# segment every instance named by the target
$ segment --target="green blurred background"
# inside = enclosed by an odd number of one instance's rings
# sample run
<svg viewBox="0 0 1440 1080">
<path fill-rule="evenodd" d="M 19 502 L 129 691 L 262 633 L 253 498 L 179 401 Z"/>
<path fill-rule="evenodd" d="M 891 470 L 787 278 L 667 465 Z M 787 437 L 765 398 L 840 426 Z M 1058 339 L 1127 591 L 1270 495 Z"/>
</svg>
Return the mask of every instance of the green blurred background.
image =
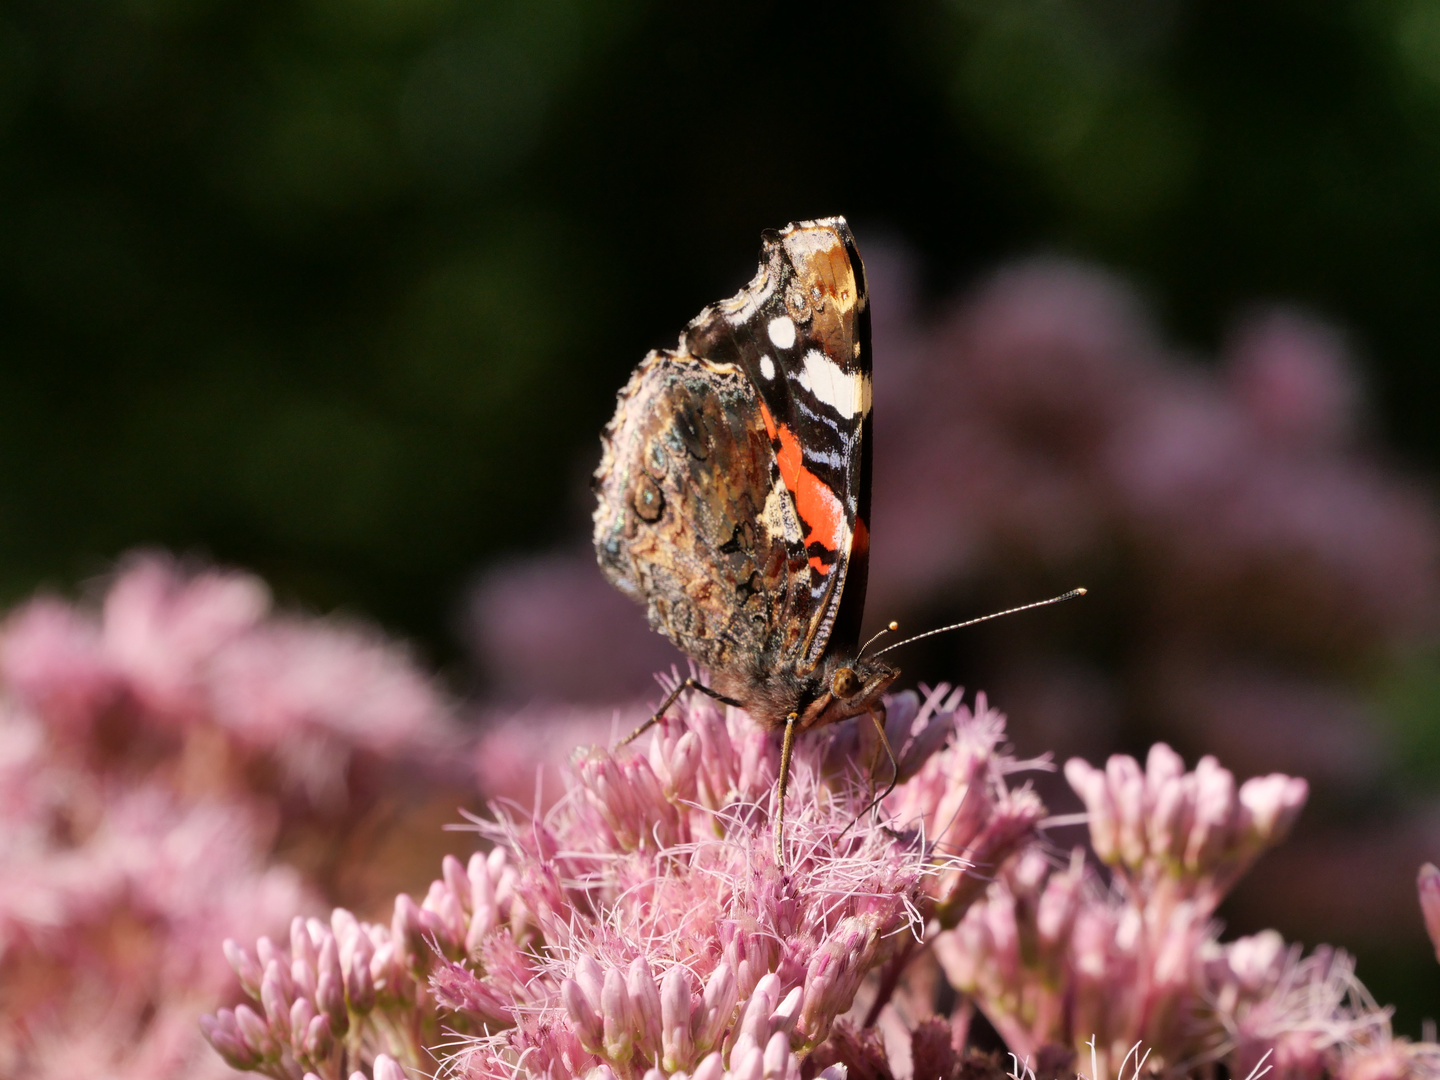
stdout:
<svg viewBox="0 0 1440 1080">
<path fill-rule="evenodd" d="M 259 569 L 295 600 L 362 610 L 453 657 L 452 603 L 467 573 L 491 556 L 571 535 L 587 514 L 581 480 L 618 385 L 646 348 L 670 343 L 683 319 L 750 276 L 759 228 L 837 210 L 918 250 L 935 296 L 1006 256 L 1044 247 L 1095 258 L 1140 282 L 1177 338 L 1206 346 L 1242 303 L 1276 298 L 1314 306 L 1355 333 L 1391 444 L 1424 470 L 1440 464 L 1435 425 L 1440 281 L 1440 3 L 1412 0 L 1118 3 L 1101 0 L 811 5 L 459 0 L 6 0 L 0 19 L 0 593 L 8 601 L 46 583 L 66 587 L 138 542 L 194 550 Z"/>
</svg>

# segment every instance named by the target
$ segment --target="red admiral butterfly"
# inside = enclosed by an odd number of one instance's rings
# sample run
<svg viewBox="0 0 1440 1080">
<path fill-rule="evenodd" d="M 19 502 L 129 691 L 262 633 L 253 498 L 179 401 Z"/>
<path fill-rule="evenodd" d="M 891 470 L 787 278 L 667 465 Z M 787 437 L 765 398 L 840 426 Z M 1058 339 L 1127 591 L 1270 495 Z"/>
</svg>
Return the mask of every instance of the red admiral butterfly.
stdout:
<svg viewBox="0 0 1440 1080">
<path fill-rule="evenodd" d="M 679 685 L 633 738 L 660 717 L 683 689 L 693 688 L 746 711 L 761 727 L 784 731 L 776 826 L 777 859 L 782 859 L 783 804 L 795 734 L 868 713 L 884 738 L 884 693 L 900 672 L 877 658 L 861 659 L 859 641 L 868 567 L 872 436 L 870 323 L 863 266 L 844 217 L 797 222 L 764 237 L 761 264 L 753 281 L 734 297 L 702 311 L 682 333 L 677 349 L 649 352 L 619 395 L 616 414 L 602 435 L 603 456 L 595 477 L 594 541 L 601 568 L 614 585 L 646 606 L 649 623 L 710 672 L 711 687 L 690 679 Z"/>
</svg>

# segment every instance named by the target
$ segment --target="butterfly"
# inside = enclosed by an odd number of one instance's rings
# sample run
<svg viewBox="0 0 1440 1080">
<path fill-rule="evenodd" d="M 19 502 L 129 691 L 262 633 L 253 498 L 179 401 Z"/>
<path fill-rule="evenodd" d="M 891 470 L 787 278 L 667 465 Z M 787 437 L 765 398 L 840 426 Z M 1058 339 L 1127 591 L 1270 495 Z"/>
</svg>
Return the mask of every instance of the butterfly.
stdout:
<svg viewBox="0 0 1440 1080">
<path fill-rule="evenodd" d="M 602 460 L 595 474 L 594 544 L 601 569 L 615 587 L 644 605 L 650 625 L 710 672 L 708 687 L 692 677 L 679 684 L 633 738 L 659 719 L 684 689 L 695 689 L 745 711 L 763 729 L 783 731 L 775 833 L 777 862 L 783 865 L 783 809 L 795 736 L 862 714 L 871 716 L 887 754 L 883 694 L 900 675 L 895 666 L 861 655 L 860 636 L 868 572 L 872 442 L 870 318 L 864 268 L 844 217 L 797 222 L 763 236 L 760 266 L 753 280 L 735 296 L 704 309 L 684 330 L 676 348 L 649 352 L 618 396 L 616 412 L 602 434 Z"/>
</svg>

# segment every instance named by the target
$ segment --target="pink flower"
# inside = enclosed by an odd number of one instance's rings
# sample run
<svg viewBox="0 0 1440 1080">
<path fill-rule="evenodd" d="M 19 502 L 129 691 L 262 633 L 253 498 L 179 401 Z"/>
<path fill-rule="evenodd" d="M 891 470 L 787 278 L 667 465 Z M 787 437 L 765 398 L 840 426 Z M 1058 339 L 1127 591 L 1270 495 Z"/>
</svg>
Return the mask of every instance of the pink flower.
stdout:
<svg viewBox="0 0 1440 1080">
<path fill-rule="evenodd" d="M 389 925 L 366 924 L 338 909 L 329 923 L 295 920 L 288 952 L 262 939 L 254 952 L 227 943 L 230 961 L 251 1001 L 205 1020 L 206 1034 L 229 1063 L 280 1078 L 337 1078 L 367 1062 L 379 1078 L 382 1053 L 412 1071 L 460 1076 L 604 1080 L 796 1080 L 826 1069 L 825 1076 L 999 1077 L 965 1047 L 969 1010 L 979 1007 L 1018 1058 L 1059 1074 L 1088 1059 L 1098 1080 L 1146 1069 L 1200 1076 L 1221 1060 L 1237 1076 L 1267 1060 L 1293 1078 L 1408 1076 L 1435 1061 L 1440 1049 L 1396 1040 L 1343 953 L 1321 948 L 1307 957 L 1271 932 L 1223 945 L 1211 916 L 1227 888 L 1288 829 L 1305 798 L 1304 783 L 1277 774 L 1240 783 L 1210 758 L 1189 772 L 1171 749 L 1156 745 L 1146 765 L 1116 756 L 1103 771 L 1073 760 L 1065 772 L 1088 805 L 1094 846 L 1116 872 L 1108 885 L 1080 849 L 1058 868 L 1034 837 L 1044 807 L 1008 779 L 1023 766 L 1001 750 L 1005 720 L 980 697 L 973 711 L 943 687 L 887 699 L 887 734 L 899 763 L 899 785 L 875 818 L 854 819 L 888 775 L 865 725 L 849 721 L 801 742 L 795 755 L 785 866 L 777 866 L 771 842 L 778 749 L 740 713 L 691 693 L 638 750 L 587 749 L 574 755 L 565 796 L 538 817 L 510 810 L 473 824 L 495 846 L 464 864 L 450 857 L 420 902 L 400 895 Z M 935 1016 L 934 956 L 964 1001 L 952 1017 Z"/>
<path fill-rule="evenodd" d="M 935 952 L 954 988 L 970 995 L 1017 1056 L 1037 1058 L 1058 1048 L 1084 1060 L 1089 1052 L 1101 1077 L 1119 1077 L 1136 1046 L 1144 1047 L 1155 1068 L 1183 1071 L 1223 1058 L 1232 1075 L 1245 1076 L 1265 1058 L 1284 1075 L 1307 1078 L 1334 1075 L 1359 1053 L 1394 1045 L 1409 1059 L 1430 1052 L 1392 1039 L 1387 1014 L 1364 994 L 1346 954 L 1323 948 L 1306 958 L 1272 932 L 1222 945 L 1211 917 L 1218 903 L 1257 857 L 1284 837 L 1306 799 L 1305 782 L 1276 774 L 1236 784 L 1232 775 L 1208 757 L 1189 773 L 1172 749 L 1157 743 L 1144 766 L 1128 756 L 1113 756 L 1102 771 L 1077 759 L 1066 763 L 1065 776 L 1087 807 L 1092 850 L 1116 872 L 1107 886 L 1077 849 L 1062 871 L 1036 848 L 1010 863 L 954 930 L 935 939 Z"/>
<path fill-rule="evenodd" d="M 346 848 L 381 784 L 399 811 L 411 772 L 433 782 L 465 773 L 446 758 L 455 741 L 445 700 L 399 647 L 357 627 L 271 614 L 268 590 L 252 575 L 183 567 L 159 555 L 127 559 L 97 609 L 38 599 L 8 617 L 0 630 L 0 985 L 5 986 L 0 1041 L 0 1072 L 39 1079 L 84 1075 L 156 1078 L 220 1075 L 224 1064 L 206 1049 L 193 1018 L 233 992 L 235 975 L 214 946 L 227 935 L 246 940 L 285 927 L 297 911 L 318 906 L 320 886 L 277 856 Z M 277 986 L 291 1005 L 291 989 L 262 971 L 253 984 L 275 1006 Z M 236 1031 L 254 1030 L 251 1015 L 231 1012 Z M 323 823 L 323 847 L 304 835 Z M 319 999 L 334 1005 L 328 983 Z"/>
<path fill-rule="evenodd" d="M 506 814 L 475 826 L 497 845 L 465 866 L 450 858 L 420 904 L 401 895 L 389 927 L 361 923 L 339 911 L 328 926 L 297 921 L 288 958 L 263 941 L 255 953 L 228 945 L 232 964 L 253 1001 L 206 1020 L 207 1035 L 230 1063 L 276 1075 L 336 1075 L 343 1046 L 377 1047 L 408 1066 L 432 1070 L 441 1023 L 467 1038 L 447 1066 L 461 1076 L 524 1075 L 639 1077 L 644 1074 L 799 1080 L 801 1056 L 826 1042 L 869 976 L 916 947 L 927 915 L 951 901 L 964 877 L 960 855 L 926 839 L 925 815 L 972 800 L 980 808 L 967 813 L 966 850 L 982 849 L 998 863 L 1032 833 L 1035 814 L 1007 818 L 1005 774 L 1014 767 L 996 748 L 1004 722 L 982 704 L 974 716 L 942 687 L 921 707 L 913 694 L 891 700 L 895 746 L 906 774 L 922 774 L 935 753 L 968 755 L 986 766 L 958 795 L 933 771 L 918 791 L 886 805 L 886 821 L 855 820 L 874 783 L 855 757 L 858 724 L 846 724 L 798 749 L 793 769 L 786 866 L 775 865 L 771 824 L 779 752 L 769 736 L 699 694 L 685 697 L 679 719 L 661 722 L 642 753 L 589 750 L 575 757 L 567 796 L 537 820 Z"/>
<path fill-rule="evenodd" d="M 400 647 L 361 625 L 272 614 L 268 589 L 255 577 L 238 572 L 188 568 L 153 553 L 128 558 L 105 594 L 99 616 L 49 600 L 37 600 L 11 617 L 0 632 L 0 676 L 8 691 L 46 720 L 57 735 L 82 744 L 99 727 L 114 728 L 100 741 L 134 757 L 161 752 L 197 765 L 228 767 L 229 775 L 190 778 L 207 787 L 238 781 L 246 760 L 275 775 L 283 792 L 331 814 L 344 808 L 354 757 L 397 759 L 444 773 L 457 741 L 447 701 Z M 226 741 L 222 751 L 186 749 L 218 738 Z"/>
<path fill-rule="evenodd" d="M 1122 754 L 1111 757 L 1104 772 L 1077 758 L 1067 762 L 1064 775 L 1087 806 L 1093 849 L 1101 861 L 1121 870 L 1134 894 L 1154 894 L 1169 880 L 1182 898 L 1199 900 L 1207 916 L 1263 851 L 1279 842 L 1289 830 L 1308 796 L 1305 781 L 1279 774 L 1248 780 L 1237 789 L 1233 775 L 1210 757 L 1202 758 L 1193 773 L 1186 773 L 1180 757 L 1162 742 L 1152 746 L 1143 774 L 1136 760 Z"/>
</svg>

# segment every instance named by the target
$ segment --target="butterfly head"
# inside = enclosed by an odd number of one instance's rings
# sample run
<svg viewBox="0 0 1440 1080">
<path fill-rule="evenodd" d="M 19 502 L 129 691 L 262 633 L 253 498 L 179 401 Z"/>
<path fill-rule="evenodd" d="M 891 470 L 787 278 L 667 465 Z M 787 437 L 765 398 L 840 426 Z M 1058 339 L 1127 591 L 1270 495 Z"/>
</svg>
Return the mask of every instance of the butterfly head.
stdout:
<svg viewBox="0 0 1440 1080">
<path fill-rule="evenodd" d="M 876 706 L 881 697 L 898 678 L 901 671 L 885 662 L 871 658 L 848 658 L 834 657 L 825 662 L 818 673 L 822 681 L 816 686 L 817 694 L 802 712 L 799 727 L 803 730 L 823 726 L 866 713 Z"/>
</svg>

